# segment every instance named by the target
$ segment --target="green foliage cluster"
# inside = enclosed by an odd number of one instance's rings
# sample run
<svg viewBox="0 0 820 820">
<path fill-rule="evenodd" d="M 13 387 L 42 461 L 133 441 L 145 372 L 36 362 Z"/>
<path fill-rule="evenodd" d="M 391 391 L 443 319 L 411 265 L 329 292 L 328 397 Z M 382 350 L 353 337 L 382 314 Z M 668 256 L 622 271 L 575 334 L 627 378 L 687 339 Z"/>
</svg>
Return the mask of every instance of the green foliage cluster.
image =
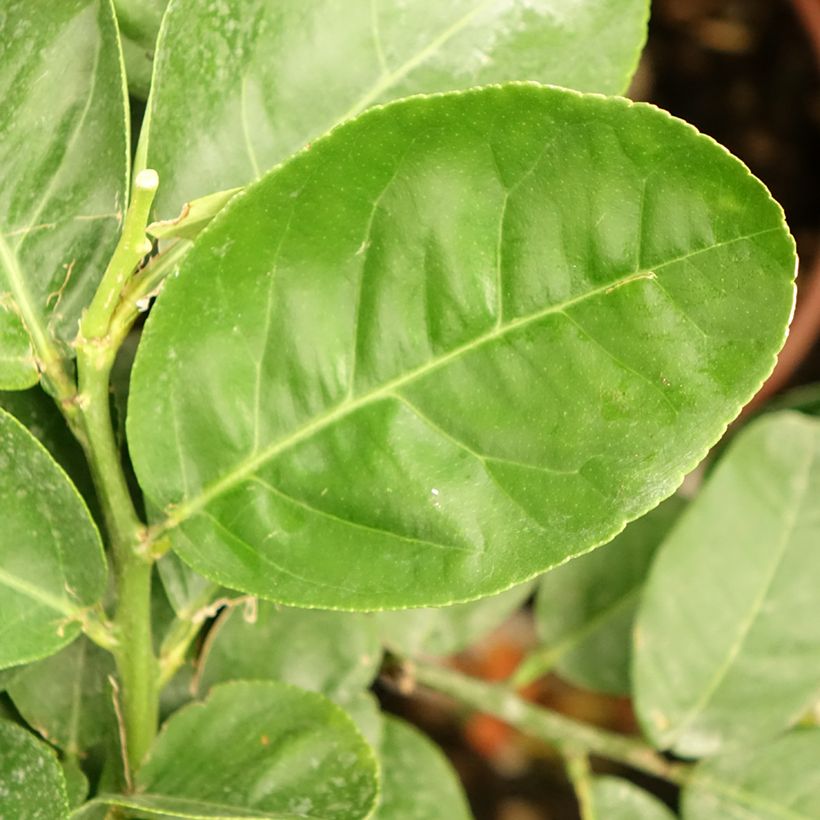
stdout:
<svg viewBox="0 0 820 820">
<path fill-rule="evenodd" d="M 404 664 L 420 683 L 505 720 L 564 752 L 585 818 L 669 819 L 672 811 L 626 780 L 590 774 L 588 755 L 604 756 L 680 785 L 684 820 L 820 818 L 820 733 L 811 717 L 820 683 L 819 423 L 786 407 L 742 429 L 694 497 L 674 494 L 769 374 L 784 340 L 794 300 L 795 250 L 779 207 L 744 166 L 714 142 L 661 110 L 621 98 L 646 34 L 647 0 L 345 0 L 169 0 L 6 0 L 0 13 L 0 180 L 0 688 L 0 816 L 28 820 L 165 817 L 422 820 L 471 816 L 461 788 L 441 752 L 414 728 L 381 712 L 369 688 L 384 665 Z M 534 594 L 539 643 L 507 686 L 466 678 L 431 660 L 469 646 Z M 512 688 L 554 670 L 579 686 L 633 697 L 644 738 L 615 736 L 526 702 Z M 146 104 L 140 132 L 132 137 L 129 93 Z"/>
</svg>

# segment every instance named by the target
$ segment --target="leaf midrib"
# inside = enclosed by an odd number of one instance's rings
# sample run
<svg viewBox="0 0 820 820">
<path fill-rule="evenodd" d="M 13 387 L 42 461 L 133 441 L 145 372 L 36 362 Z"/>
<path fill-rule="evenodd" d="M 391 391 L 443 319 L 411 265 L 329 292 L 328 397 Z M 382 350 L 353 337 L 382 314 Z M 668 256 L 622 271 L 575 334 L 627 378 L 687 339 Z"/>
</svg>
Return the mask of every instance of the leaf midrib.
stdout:
<svg viewBox="0 0 820 820">
<path fill-rule="evenodd" d="M 66 616 L 73 618 L 78 615 L 79 610 L 48 592 L 39 588 L 25 580 L 17 577 L 0 568 L 0 584 Z"/>
<path fill-rule="evenodd" d="M 135 809 L 163 816 L 174 816 L 188 820 L 250 820 L 254 817 L 270 820 L 294 820 L 298 818 L 311 819 L 306 815 L 271 813 L 263 810 L 247 809 L 226 804 L 152 792 L 146 792 L 132 797 L 125 795 L 100 795 L 94 802 L 98 804 Z M 192 811 L 198 811 L 198 805 L 204 811 L 226 811 L 225 815 L 203 814 L 193 814 Z M 175 808 L 172 803 L 184 803 L 192 808 Z M 237 811 L 246 812 L 250 811 L 259 812 L 254 814 L 238 814 Z M 161 801 L 169 801 L 166 806 L 161 806 Z M 155 806 L 150 804 L 156 800 Z"/>
<path fill-rule="evenodd" d="M 158 535 L 179 526 L 216 498 L 238 485 L 260 467 L 284 452 L 365 406 L 388 397 L 406 385 L 433 372 L 466 354 L 515 331 L 601 295 L 607 294 L 635 282 L 655 280 L 657 271 L 715 249 L 782 230 L 779 225 L 715 243 L 655 265 L 652 270 L 632 271 L 612 281 L 564 301 L 512 320 L 501 326 L 497 326 L 467 342 L 357 397 L 344 400 L 329 411 L 320 415 L 283 438 L 241 460 L 235 467 L 196 496 L 175 505 L 164 522 L 158 523 L 154 532 Z"/>
<path fill-rule="evenodd" d="M 25 282 L 25 277 L 16 254 L 6 241 L 5 237 L 0 233 L 0 271 L 4 272 L 15 304 L 19 311 L 25 329 L 29 335 L 36 355 L 42 355 L 44 351 L 51 351 L 52 345 L 45 326 L 34 305 Z"/>
</svg>

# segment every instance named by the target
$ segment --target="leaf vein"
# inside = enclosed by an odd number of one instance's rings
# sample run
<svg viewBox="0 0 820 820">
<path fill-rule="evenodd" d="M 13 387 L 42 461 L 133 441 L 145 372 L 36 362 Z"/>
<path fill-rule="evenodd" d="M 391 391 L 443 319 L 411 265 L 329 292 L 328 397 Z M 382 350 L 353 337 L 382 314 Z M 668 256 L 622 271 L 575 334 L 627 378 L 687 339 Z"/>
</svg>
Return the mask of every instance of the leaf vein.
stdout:
<svg viewBox="0 0 820 820">
<path fill-rule="evenodd" d="M 313 514 L 336 521 L 345 525 L 408 542 L 416 543 L 426 546 L 431 546 L 438 549 L 463 552 L 473 554 L 474 550 L 454 544 L 433 541 L 401 534 L 379 527 L 352 520 L 318 508 L 308 502 L 293 496 L 285 492 L 256 475 L 249 480 L 260 485 L 273 494 Z"/>
</svg>

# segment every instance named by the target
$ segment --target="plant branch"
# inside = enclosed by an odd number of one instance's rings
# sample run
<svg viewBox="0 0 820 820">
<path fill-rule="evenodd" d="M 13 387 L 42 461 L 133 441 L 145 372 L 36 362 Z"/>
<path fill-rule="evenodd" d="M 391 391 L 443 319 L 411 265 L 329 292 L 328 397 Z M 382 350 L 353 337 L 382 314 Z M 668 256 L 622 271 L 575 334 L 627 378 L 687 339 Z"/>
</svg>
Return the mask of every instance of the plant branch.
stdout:
<svg viewBox="0 0 820 820">
<path fill-rule="evenodd" d="M 152 246 L 146 235 L 146 231 L 150 210 L 159 182 L 157 172 L 151 169 L 144 169 L 138 173 L 135 179 L 133 197 L 126 214 L 122 233 L 97 291 L 81 323 L 79 344 L 102 340 L 107 336 L 111 318 L 127 282 L 144 256 L 151 251 Z"/>
<path fill-rule="evenodd" d="M 146 529 L 137 512 L 127 483 L 111 417 L 110 373 L 120 344 L 109 335 L 111 319 L 126 284 L 140 260 L 151 247 L 144 231 L 158 183 L 157 172 L 146 170 L 136 176 L 133 198 L 126 215 L 122 234 L 96 294 L 82 320 L 76 347 L 79 388 L 78 400 L 85 432 L 84 447 L 102 510 L 113 557 L 117 587 L 117 601 L 114 619 L 114 654 L 120 682 L 123 727 L 127 740 L 127 766 L 133 769 L 138 767 L 151 745 L 157 730 L 159 709 L 158 666 L 154 653 L 151 623 L 151 597 L 152 557 L 142 550 Z"/>
<path fill-rule="evenodd" d="M 78 353 L 78 365 L 81 408 L 87 436 L 86 455 L 100 502 L 117 570 L 128 564 L 129 552 L 137 552 L 145 529 L 136 512 L 124 474 L 120 452 L 115 439 L 111 417 L 109 379 L 115 351 L 110 349 L 103 359 L 98 350 L 87 355 L 83 348 Z"/>
<path fill-rule="evenodd" d="M 119 574 L 117 611 L 115 621 L 120 646 L 114 654 L 121 683 L 123 720 L 127 743 L 128 764 L 133 771 L 140 766 L 151 746 L 157 733 L 159 717 L 159 669 L 154 653 L 151 619 L 151 592 L 152 564 L 133 556 L 129 563 Z"/>
<path fill-rule="evenodd" d="M 110 330 L 113 345 L 118 347 L 127 335 L 139 315 L 147 309 L 149 299 L 157 293 L 163 281 L 187 253 L 193 243 L 185 239 L 180 239 L 152 259 L 144 269 L 132 277 L 126 286 L 111 319 Z"/>
<path fill-rule="evenodd" d="M 417 664 L 414 669 L 415 679 L 424 686 L 442 693 L 473 709 L 492 715 L 525 733 L 552 746 L 565 755 L 591 754 L 619 762 L 632 768 L 682 786 L 688 779 L 690 769 L 687 765 L 668 761 L 639 739 L 620 735 L 579 722 L 558 713 L 533 704 L 520 697 L 506 686 L 484 682 L 443 667 L 427 664 Z"/>
<path fill-rule="evenodd" d="M 573 786 L 579 805 L 582 820 L 595 820 L 596 815 L 591 788 L 591 774 L 588 756 L 584 751 L 572 754 L 568 752 L 565 756 L 567 773 Z"/>
<path fill-rule="evenodd" d="M 156 735 L 158 719 L 157 663 L 153 649 L 151 622 L 151 585 L 152 559 L 141 551 L 145 528 L 136 511 L 127 484 L 111 421 L 109 379 L 116 350 L 112 347 L 89 350 L 86 346 L 78 348 L 78 363 L 81 403 L 87 438 L 86 453 L 102 509 L 114 560 L 117 584 L 117 606 L 114 621 L 116 645 L 113 651 L 120 679 L 123 717 L 130 767 L 137 768 Z"/>
</svg>

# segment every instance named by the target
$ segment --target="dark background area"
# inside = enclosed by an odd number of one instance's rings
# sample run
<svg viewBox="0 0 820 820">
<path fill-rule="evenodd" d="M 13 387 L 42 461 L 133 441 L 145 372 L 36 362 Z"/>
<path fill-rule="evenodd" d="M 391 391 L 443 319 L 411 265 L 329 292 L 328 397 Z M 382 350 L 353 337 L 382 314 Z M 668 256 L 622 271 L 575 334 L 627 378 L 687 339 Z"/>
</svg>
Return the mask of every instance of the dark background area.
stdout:
<svg viewBox="0 0 820 820">
<path fill-rule="evenodd" d="M 798 310 L 791 337 L 776 373 L 758 399 L 758 405 L 788 387 L 820 380 L 820 351 L 816 342 L 820 327 L 820 200 L 820 0 L 654 0 L 647 49 L 628 96 L 648 100 L 695 125 L 740 157 L 771 191 L 784 208 L 801 256 Z M 461 775 L 477 820 L 578 820 L 576 801 L 559 759 L 551 750 L 520 736 L 488 717 L 456 712 L 448 701 L 419 694 L 408 699 L 382 686 L 379 693 L 386 707 L 416 722 L 443 746 Z M 617 731 L 636 731 L 629 701 L 580 691 L 553 677 L 541 682 L 532 694 L 537 701 L 575 717 Z M 467 672 L 491 679 L 506 678 L 532 639 L 530 617 L 525 610 L 480 646 L 453 661 Z M 676 807 L 675 788 L 601 761 L 593 761 L 595 770 L 627 776 Z M 811 18 L 818 24 L 812 35 Z"/>
</svg>

